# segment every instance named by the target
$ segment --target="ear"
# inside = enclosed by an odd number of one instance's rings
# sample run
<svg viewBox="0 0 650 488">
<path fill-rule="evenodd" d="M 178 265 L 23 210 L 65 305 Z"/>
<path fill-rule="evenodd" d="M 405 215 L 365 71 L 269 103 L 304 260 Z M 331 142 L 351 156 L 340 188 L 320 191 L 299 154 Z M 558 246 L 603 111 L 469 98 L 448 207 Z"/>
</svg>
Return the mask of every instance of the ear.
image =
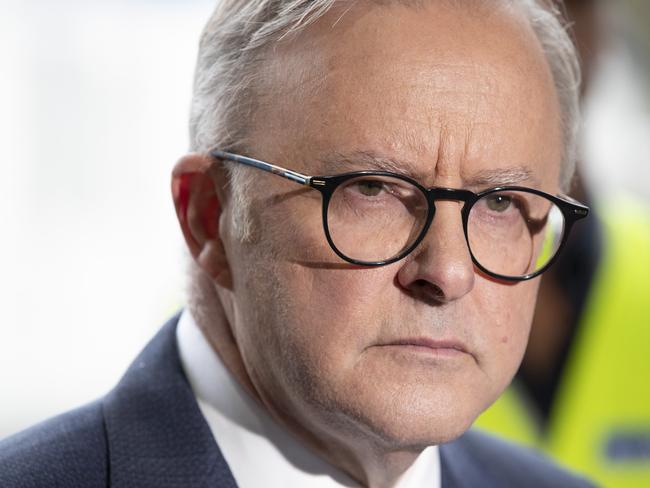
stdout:
<svg viewBox="0 0 650 488">
<path fill-rule="evenodd" d="M 185 156 L 176 164 L 172 173 L 172 194 L 177 216 L 186 242 L 191 254 L 201 268 L 205 271 L 216 281 L 223 286 L 229 286 L 230 280 L 230 271 L 220 233 L 219 220 L 222 212 L 224 180 L 223 173 L 215 170 L 213 166 L 214 160 L 207 156 L 194 153 Z"/>
</svg>

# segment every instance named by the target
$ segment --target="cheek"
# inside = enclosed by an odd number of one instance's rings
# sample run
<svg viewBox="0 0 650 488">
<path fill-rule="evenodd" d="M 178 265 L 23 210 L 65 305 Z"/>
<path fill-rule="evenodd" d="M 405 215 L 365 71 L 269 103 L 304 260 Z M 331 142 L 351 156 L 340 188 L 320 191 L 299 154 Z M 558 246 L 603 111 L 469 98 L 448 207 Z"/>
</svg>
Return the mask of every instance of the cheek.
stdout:
<svg viewBox="0 0 650 488">
<path fill-rule="evenodd" d="M 484 280 L 478 286 L 483 286 L 482 303 L 479 308 L 488 316 L 492 317 L 491 325 L 484 335 L 482 347 L 485 353 L 487 366 L 490 375 L 504 375 L 508 382 L 515 372 L 521 361 L 526 347 L 534 310 L 539 280 L 535 279 L 527 282 L 521 282 L 515 285 L 505 285 Z"/>
<path fill-rule="evenodd" d="M 282 336 L 280 347 L 293 349 L 294 354 L 302 354 L 325 367 L 330 363 L 345 367 L 345 363 L 351 363 L 375 336 L 386 315 L 385 310 L 386 297 L 395 292 L 393 277 L 394 273 L 387 269 L 355 268 L 343 262 L 330 250 L 320 226 L 312 232 L 295 233 L 292 238 L 264 235 L 264 243 L 282 243 L 266 247 L 259 253 L 248 253 L 246 267 L 248 277 L 239 287 L 246 289 L 246 298 L 240 306 L 245 322 L 252 325 L 253 332 L 245 331 L 251 342 L 270 342 Z M 292 229 L 295 222 L 288 222 L 284 229 Z M 263 290 L 256 294 L 252 290 Z M 259 241 L 254 247 L 261 247 Z"/>
<path fill-rule="evenodd" d="M 379 269 L 313 269 L 302 266 L 290 266 L 285 276 L 285 285 L 292 302 L 289 308 L 293 316 L 291 321 L 297 329 L 294 333 L 301 336 L 317 338 L 319 346 L 316 352 L 327 360 L 335 362 L 351 362 L 376 336 L 386 315 L 383 305 L 394 290 L 393 280 Z M 304 316 L 305 310 L 309 316 Z"/>
<path fill-rule="evenodd" d="M 382 319 L 378 303 L 385 294 L 381 280 L 372 270 L 328 269 L 317 269 L 285 262 L 276 262 L 272 267 L 259 260 L 255 280 L 258 288 L 264 282 L 268 293 L 249 297 L 247 303 L 242 303 L 243 317 L 239 345 L 243 349 L 244 361 L 256 387 L 269 402 L 278 403 L 277 410 L 296 412 L 308 404 L 329 405 L 335 396 L 349 390 L 348 385 L 363 351 L 375 338 Z"/>
<path fill-rule="evenodd" d="M 317 191 L 303 187 L 296 189 L 288 182 L 273 193 L 256 200 L 251 213 L 255 237 L 254 241 L 266 257 L 277 262 L 297 264 L 315 269 L 338 265 L 343 263 L 331 249 L 326 238 L 322 222 L 322 200 Z"/>
</svg>

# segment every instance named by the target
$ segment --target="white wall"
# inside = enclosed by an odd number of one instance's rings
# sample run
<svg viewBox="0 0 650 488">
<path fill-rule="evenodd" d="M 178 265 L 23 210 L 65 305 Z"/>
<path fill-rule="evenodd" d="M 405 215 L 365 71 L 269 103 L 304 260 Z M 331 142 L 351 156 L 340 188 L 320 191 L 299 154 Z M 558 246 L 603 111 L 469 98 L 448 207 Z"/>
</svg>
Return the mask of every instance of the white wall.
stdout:
<svg viewBox="0 0 650 488">
<path fill-rule="evenodd" d="M 48 416 L 99 396 L 112 387 L 141 347 L 183 299 L 184 251 L 170 198 L 169 173 L 176 159 L 188 150 L 187 121 L 194 61 L 199 33 L 213 6 L 213 1 L 88 1 L 5 0 L 0 6 L 0 438 Z"/>
</svg>

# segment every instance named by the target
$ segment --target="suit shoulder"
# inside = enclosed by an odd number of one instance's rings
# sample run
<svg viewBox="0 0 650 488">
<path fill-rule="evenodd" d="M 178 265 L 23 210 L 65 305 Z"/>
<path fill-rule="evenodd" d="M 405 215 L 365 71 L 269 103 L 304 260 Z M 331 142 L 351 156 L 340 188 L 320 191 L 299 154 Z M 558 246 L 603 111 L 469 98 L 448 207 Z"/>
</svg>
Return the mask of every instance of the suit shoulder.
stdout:
<svg viewBox="0 0 650 488">
<path fill-rule="evenodd" d="M 539 452 L 532 449 L 514 444 L 483 432 L 472 429 L 455 441 L 442 447 L 449 459 L 453 457 L 457 460 L 452 463 L 458 471 L 466 471 L 459 473 L 459 477 L 466 477 L 469 471 L 475 471 L 477 478 L 481 477 L 485 482 L 489 478 L 493 483 L 483 483 L 483 486 L 524 486 L 544 488 L 548 488 L 560 486 L 568 488 L 578 488 L 593 487 L 594 485 L 586 479 L 572 473 L 561 467 Z"/>
<path fill-rule="evenodd" d="M 92 487 L 107 486 L 106 477 L 107 467 L 106 440 L 101 402 L 96 402 L 45 421 L 42 423 L 0 441 L 0 485 L 4 488 L 68 487 Z"/>
</svg>

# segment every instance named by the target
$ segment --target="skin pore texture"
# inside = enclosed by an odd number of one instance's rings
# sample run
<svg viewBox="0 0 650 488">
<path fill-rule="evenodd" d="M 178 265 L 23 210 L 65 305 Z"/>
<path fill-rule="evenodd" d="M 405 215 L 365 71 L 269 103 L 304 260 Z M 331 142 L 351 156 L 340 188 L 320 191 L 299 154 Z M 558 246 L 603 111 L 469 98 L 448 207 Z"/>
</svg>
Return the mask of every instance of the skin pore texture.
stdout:
<svg viewBox="0 0 650 488">
<path fill-rule="evenodd" d="M 473 266 L 463 233 L 459 201 L 437 201 L 435 219 L 423 242 L 409 257 L 387 266 L 363 269 L 341 261 L 326 243 L 321 222 L 321 197 L 316 191 L 254 169 L 250 207 L 253 235 L 243 242 L 234 230 L 225 172 L 200 155 L 189 155 L 176 166 L 175 183 L 186 173 L 216 183 L 216 194 L 194 184 L 187 206 L 179 209 L 178 184 L 173 191 L 187 243 L 215 293 L 199 323 L 208 339 L 233 374 L 278 422 L 321 456 L 366 486 L 391 487 L 426 446 L 447 442 L 461 435 L 508 385 L 524 354 L 539 280 L 508 284 L 484 276 Z M 298 35 L 287 36 L 266 53 L 260 101 L 252 122 L 247 155 L 312 175 L 369 169 L 368 156 L 391 160 L 414 175 L 424 185 L 480 190 L 500 184 L 519 184 L 557 194 L 562 145 L 557 97 L 542 49 L 522 14 L 507 6 L 467 7 L 434 1 L 417 8 L 356 2 L 350 10 L 334 9 Z M 365 160 L 356 167 L 336 168 L 331 159 L 353 161 L 363 153 Z"/>
</svg>

